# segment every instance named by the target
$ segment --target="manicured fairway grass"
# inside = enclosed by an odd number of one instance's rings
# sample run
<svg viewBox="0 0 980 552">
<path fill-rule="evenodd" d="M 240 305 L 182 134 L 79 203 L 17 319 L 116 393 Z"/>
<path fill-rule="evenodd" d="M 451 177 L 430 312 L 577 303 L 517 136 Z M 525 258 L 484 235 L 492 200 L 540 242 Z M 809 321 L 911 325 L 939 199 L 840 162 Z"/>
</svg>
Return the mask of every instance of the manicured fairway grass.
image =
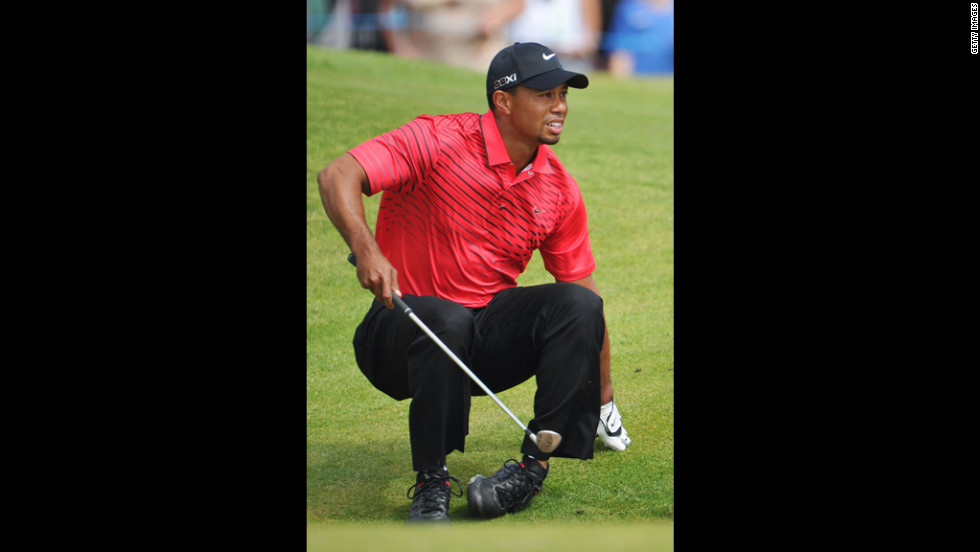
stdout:
<svg viewBox="0 0 980 552">
<path fill-rule="evenodd" d="M 596 446 L 594 460 L 555 459 L 543 491 L 524 512 L 489 521 L 469 519 L 464 497 L 452 499 L 453 528 L 442 528 L 443 545 L 478 550 L 525 548 L 514 544 L 540 538 L 565 539 L 561 550 L 598 550 L 616 527 L 624 551 L 672 549 L 673 495 L 673 79 L 619 80 L 593 73 L 587 90 L 571 90 L 565 131 L 555 151 L 582 189 L 589 215 L 590 237 L 598 267 L 593 277 L 603 295 L 613 354 L 612 376 L 625 425 L 635 443 L 622 454 Z M 419 528 L 403 527 L 410 502 L 404 495 L 413 482 L 407 427 L 408 401 L 396 402 L 374 389 L 357 369 L 351 346 L 352 333 L 370 303 L 371 295 L 359 286 L 345 257 L 349 250 L 324 213 L 317 190 L 315 175 L 332 159 L 361 142 L 424 114 L 486 111 L 485 75 L 418 60 L 405 60 L 374 52 L 325 50 L 309 46 L 307 72 L 307 523 L 310 549 L 363 550 L 411 549 Z M 465 484 L 476 473 L 490 475 L 508 458 L 519 458 L 520 429 L 486 396 L 474 399 L 465 454 L 450 454 L 449 471 Z M 497 395 L 523 421 L 531 419 L 534 382 L 529 382 Z M 552 282 L 536 253 L 520 285 Z M 365 199 L 366 218 L 373 229 L 380 195 Z"/>
</svg>

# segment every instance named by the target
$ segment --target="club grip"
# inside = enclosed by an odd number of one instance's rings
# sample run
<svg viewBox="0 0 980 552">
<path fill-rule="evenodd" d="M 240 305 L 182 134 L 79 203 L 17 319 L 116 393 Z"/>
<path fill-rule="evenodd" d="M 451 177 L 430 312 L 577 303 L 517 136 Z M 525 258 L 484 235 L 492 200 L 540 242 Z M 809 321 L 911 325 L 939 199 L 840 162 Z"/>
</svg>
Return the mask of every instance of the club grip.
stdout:
<svg viewBox="0 0 980 552">
<path fill-rule="evenodd" d="M 413 312 L 411 308 L 396 294 L 392 293 L 392 297 L 395 304 L 396 305 L 407 314 L 411 314 Z"/>
</svg>

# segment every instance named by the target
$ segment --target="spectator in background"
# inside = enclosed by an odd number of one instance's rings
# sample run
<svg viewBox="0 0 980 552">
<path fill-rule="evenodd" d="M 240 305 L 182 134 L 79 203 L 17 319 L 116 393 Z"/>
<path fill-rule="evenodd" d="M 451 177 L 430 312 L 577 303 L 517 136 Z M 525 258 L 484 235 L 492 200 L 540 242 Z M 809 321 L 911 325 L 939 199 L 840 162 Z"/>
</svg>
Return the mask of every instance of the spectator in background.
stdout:
<svg viewBox="0 0 980 552">
<path fill-rule="evenodd" d="M 600 14 L 600 26 L 601 32 L 600 37 L 605 37 L 608 32 L 615 8 L 619 0 L 600 0 L 601 11 Z M 604 40 L 601 40 L 596 58 L 596 68 L 599 70 L 607 70 L 608 64 L 609 53 L 606 47 Z"/>
<path fill-rule="evenodd" d="M 391 0 L 327 0 L 325 4 L 327 16 L 325 25 L 313 41 L 318 45 L 337 49 L 345 49 L 349 48 L 382 51 L 389 51 L 389 46 L 383 31 L 380 13 Z"/>
<path fill-rule="evenodd" d="M 673 74 L 674 32 L 673 0 L 619 0 L 614 10 L 609 32 L 607 33 L 603 46 L 609 51 L 608 70 L 613 76 Z"/>
<path fill-rule="evenodd" d="M 524 0 L 383 0 L 383 9 L 390 27 L 386 33 L 390 51 L 401 57 L 424 58 L 456 66 L 484 72 L 497 52 L 510 44 L 504 32 L 506 25 L 524 9 Z"/>
<path fill-rule="evenodd" d="M 600 0 L 525 0 L 523 11 L 509 24 L 508 33 L 511 42 L 534 42 L 546 44 L 561 57 L 563 66 L 569 70 L 582 72 L 594 69 L 601 35 L 601 7 Z"/>
</svg>

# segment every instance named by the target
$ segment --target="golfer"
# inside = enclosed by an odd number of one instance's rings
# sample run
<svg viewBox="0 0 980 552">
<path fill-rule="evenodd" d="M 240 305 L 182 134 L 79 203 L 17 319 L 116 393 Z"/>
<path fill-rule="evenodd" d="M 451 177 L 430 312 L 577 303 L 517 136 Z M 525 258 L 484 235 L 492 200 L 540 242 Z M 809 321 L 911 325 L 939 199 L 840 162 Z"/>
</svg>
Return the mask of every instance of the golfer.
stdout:
<svg viewBox="0 0 980 552">
<path fill-rule="evenodd" d="M 521 461 L 509 458 L 491 477 L 475 476 L 466 488 L 469 511 L 475 517 L 490 518 L 521 510 L 541 491 L 552 457 L 591 459 L 597 434 L 608 447 L 623 451 L 630 442 L 613 399 L 609 344 L 600 295 L 592 276 L 596 266 L 589 239 L 585 206 L 578 186 L 549 146 L 557 144 L 568 120 L 568 87 L 584 89 L 589 83 L 587 76 L 564 70 L 555 52 L 538 43 L 515 43 L 496 54 L 487 72 L 486 87 L 489 112 L 422 116 L 359 145 L 330 162 L 317 176 L 324 209 L 357 259 L 357 279 L 375 298 L 353 336 L 356 363 L 372 385 L 397 400 L 411 399 L 408 424 L 415 483 L 409 490 L 409 521 L 448 521 L 450 495 L 462 496 L 462 483 L 448 473 L 447 454 L 464 450 L 472 395 L 486 395 L 405 313 L 392 307 L 395 294 L 496 394 L 534 377 L 537 385 L 530 431 L 557 431 L 563 438 L 552 453 L 543 453 L 527 435 L 521 445 Z M 536 249 L 556 283 L 524 287 L 515 284 Z M 382 193 L 374 236 L 366 223 L 362 195 Z"/>
</svg>

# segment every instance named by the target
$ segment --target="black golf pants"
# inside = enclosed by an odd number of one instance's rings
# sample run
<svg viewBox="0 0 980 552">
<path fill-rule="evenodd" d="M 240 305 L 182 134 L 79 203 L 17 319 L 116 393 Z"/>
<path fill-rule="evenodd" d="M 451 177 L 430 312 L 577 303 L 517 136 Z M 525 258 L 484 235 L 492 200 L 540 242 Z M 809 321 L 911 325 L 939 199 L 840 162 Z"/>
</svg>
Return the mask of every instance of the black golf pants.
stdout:
<svg viewBox="0 0 980 552">
<path fill-rule="evenodd" d="M 404 295 L 403 300 L 425 324 L 495 394 L 535 377 L 534 416 L 526 425 L 533 433 L 545 428 L 562 434 L 561 445 L 550 454 L 543 454 L 526 435 L 520 451 L 546 461 L 550 456 L 591 459 L 600 406 L 599 362 L 605 327 L 601 297 L 584 287 L 566 282 L 508 289 L 498 293 L 484 309 L 471 309 L 437 297 Z M 358 366 L 373 385 L 396 400 L 410 399 L 409 428 L 414 470 L 436 470 L 445 465 L 446 455 L 455 449 L 463 453 L 468 424 L 471 396 L 486 395 L 400 308 L 388 309 L 376 299 L 355 332 L 353 343 Z"/>
</svg>

